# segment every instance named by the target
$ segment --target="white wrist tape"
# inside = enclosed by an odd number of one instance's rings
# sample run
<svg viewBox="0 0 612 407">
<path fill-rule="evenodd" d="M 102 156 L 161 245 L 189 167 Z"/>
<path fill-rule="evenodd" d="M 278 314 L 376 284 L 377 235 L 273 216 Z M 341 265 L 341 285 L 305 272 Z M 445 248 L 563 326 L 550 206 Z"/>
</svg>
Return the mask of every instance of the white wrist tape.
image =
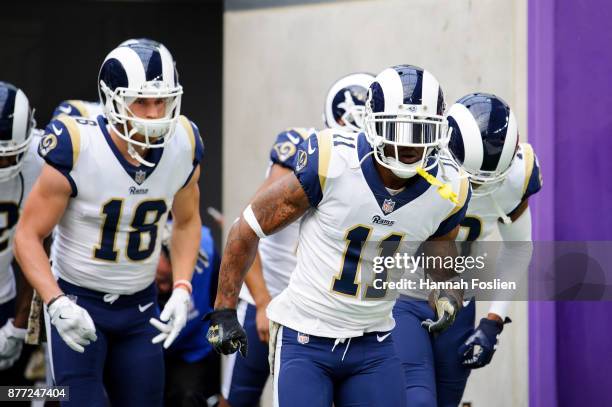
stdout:
<svg viewBox="0 0 612 407">
<path fill-rule="evenodd" d="M 263 231 L 253 212 L 251 205 L 248 205 L 246 209 L 243 212 L 243 217 L 248 224 L 258 237 L 262 239 L 266 237 L 266 235 Z"/>
<path fill-rule="evenodd" d="M 508 301 L 492 301 L 488 313 L 492 313 L 497 315 L 503 320 L 507 317 L 509 312 L 510 302 Z"/>
</svg>

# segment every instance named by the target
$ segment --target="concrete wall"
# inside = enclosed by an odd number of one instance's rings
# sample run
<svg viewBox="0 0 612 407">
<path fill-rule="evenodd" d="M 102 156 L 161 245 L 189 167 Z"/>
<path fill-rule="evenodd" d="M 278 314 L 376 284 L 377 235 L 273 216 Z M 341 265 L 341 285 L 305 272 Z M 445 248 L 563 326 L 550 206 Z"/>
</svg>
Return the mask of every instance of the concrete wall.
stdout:
<svg viewBox="0 0 612 407">
<path fill-rule="evenodd" d="M 449 105 L 464 94 L 477 90 L 496 93 L 512 105 L 518 118 L 521 135 L 526 136 L 526 0 L 509 1 L 505 0 L 364 0 L 242 10 L 227 9 L 224 16 L 223 151 L 223 192 L 224 212 L 228 220 L 236 218 L 263 179 L 267 163 L 267 155 L 276 134 L 289 126 L 322 126 L 321 116 L 326 90 L 337 78 L 353 71 L 368 71 L 375 74 L 391 65 L 406 63 L 422 66 L 434 74 L 443 86 Z M 473 406 L 526 406 L 527 394 L 527 325 L 525 304 L 516 304 L 513 308 L 514 322 L 502 336 L 502 343 L 491 367 L 474 372 L 464 398 L 473 402 Z"/>
</svg>

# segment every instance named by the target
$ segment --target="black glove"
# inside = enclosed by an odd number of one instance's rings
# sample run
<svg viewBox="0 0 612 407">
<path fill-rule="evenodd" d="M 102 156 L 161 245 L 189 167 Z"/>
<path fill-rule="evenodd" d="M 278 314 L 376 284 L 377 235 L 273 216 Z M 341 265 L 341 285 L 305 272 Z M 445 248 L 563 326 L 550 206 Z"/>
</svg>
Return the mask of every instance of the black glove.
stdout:
<svg viewBox="0 0 612 407">
<path fill-rule="evenodd" d="M 473 333 L 459 349 L 459 354 L 462 359 L 462 364 L 467 367 L 474 369 L 483 367 L 489 364 L 496 350 L 499 336 L 503 329 L 504 324 L 512 321 L 507 317 L 503 323 L 486 318 L 482 318 L 477 329 Z"/>
<path fill-rule="evenodd" d="M 207 340 L 213 347 L 217 353 L 228 355 L 239 351 L 243 357 L 247 357 L 248 347 L 247 336 L 245 331 L 238 321 L 236 311 L 236 309 L 220 309 L 210 312 L 204 316 L 203 320 L 210 320 L 210 326 L 207 333 Z"/>
<path fill-rule="evenodd" d="M 433 305 L 435 309 L 438 320 L 434 321 L 430 319 L 424 321 L 420 324 L 431 333 L 438 333 L 443 331 L 452 325 L 461 307 L 461 304 L 452 292 L 443 289 L 434 291 L 433 296 Z"/>
</svg>

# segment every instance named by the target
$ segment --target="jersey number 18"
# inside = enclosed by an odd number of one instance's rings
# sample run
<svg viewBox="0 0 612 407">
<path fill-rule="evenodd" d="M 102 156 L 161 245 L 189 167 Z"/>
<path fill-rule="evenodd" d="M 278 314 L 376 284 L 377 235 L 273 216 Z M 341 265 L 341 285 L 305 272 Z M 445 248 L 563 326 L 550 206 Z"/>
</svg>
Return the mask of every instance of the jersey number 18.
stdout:
<svg viewBox="0 0 612 407">
<path fill-rule="evenodd" d="M 133 261 L 141 261 L 150 257 L 154 250 L 158 232 L 158 222 L 163 215 L 167 210 L 167 206 L 164 200 L 148 200 L 139 203 L 134 213 L 130 226 L 132 230 L 128 233 L 126 254 L 128 258 Z M 94 249 L 94 257 L 101 260 L 110 261 L 117 261 L 119 251 L 116 247 L 116 238 L 120 219 L 124 203 L 122 199 L 112 199 L 104 204 L 101 211 L 104 218 L 100 235 L 100 243 Z M 143 235 L 148 233 L 149 237 L 148 244 L 143 245 Z"/>
</svg>

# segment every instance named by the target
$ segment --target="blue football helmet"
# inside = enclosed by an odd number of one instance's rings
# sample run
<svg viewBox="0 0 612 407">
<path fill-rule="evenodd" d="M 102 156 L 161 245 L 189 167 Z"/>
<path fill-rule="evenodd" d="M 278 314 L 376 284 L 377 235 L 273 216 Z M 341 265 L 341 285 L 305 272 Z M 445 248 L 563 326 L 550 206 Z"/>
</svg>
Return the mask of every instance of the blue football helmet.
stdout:
<svg viewBox="0 0 612 407">
<path fill-rule="evenodd" d="M 454 159 L 467 173 L 474 188 L 473 192 L 475 196 L 489 194 L 499 187 L 509 171 L 517 150 L 519 138 L 515 115 L 507 103 L 496 95 L 484 93 L 472 93 L 461 98 L 449 108 L 448 117 L 450 132 L 449 150 Z"/>
<path fill-rule="evenodd" d="M 107 55 L 101 67 L 98 80 L 100 101 L 109 124 L 120 137 L 128 142 L 128 150 L 130 155 L 142 164 L 149 166 L 154 166 L 142 158 L 133 146 L 148 148 L 162 148 L 173 134 L 180 113 L 181 97 L 183 90 L 178 81 L 178 76 L 172 56 L 164 46 L 139 42 L 117 47 Z M 130 109 L 130 105 L 138 98 L 161 98 L 165 100 L 165 116 L 159 119 L 148 119 L 136 117 Z M 145 137 L 141 142 L 133 137 L 138 134 Z"/>
<path fill-rule="evenodd" d="M 33 116 L 33 109 L 31 109 L 27 98 L 23 91 L 8 83 L 4 82 L 0 82 L 0 158 L 3 159 L 4 165 L 0 166 L 0 182 L 5 181 L 14 177 L 19 174 L 23 165 L 23 159 L 25 154 L 28 149 L 32 132 L 35 127 L 35 122 Z"/>
<path fill-rule="evenodd" d="M 119 44 L 119 46 L 128 46 L 138 44 L 150 46 L 164 49 L 170 54 L 169 50 L 161 43 L 155 40 L 143 37 L 141 38 L 134 38 L 126 40 Z"/>
<path fill-rule="evenodd" d="M 439 83 L 431 73 L 419 67 L 408 65 L 399 65 L 383 70 L 375 79 L 369 88 L 366 105 L 365 126 L 365 134 L 374 150 L 374 157 L 379 164 L 389 169 L 399 178 L 409 178 L 415 175 L 419 167 L 427 170 L 437 165 L 439 149 L 445 147 L 447 140 L 447 122 L 444 116 L 445 104 L 444 95 Z M 411 164 L 404 163 L 399 159 L 398 147 L 410 147 L 423 148 L 423 154 L 420 160 Z M 384 150 L 386 146 L 394 146 L 394 154 L 387 156 Z"/>
<path fill-rule="evenodd" d="M 326 97 L 323 118 L 326 127 L 334 129 L 339 129 L 353 131 L 361 131 L 363 128 L 363 119 L 365 112 L 365 103 L 367 95 L 367 90 L 374 79 L 374 76 L 368 73 L 354 73 L 343 77 L 334 83 L 329 90 Z"/>
</svg>

